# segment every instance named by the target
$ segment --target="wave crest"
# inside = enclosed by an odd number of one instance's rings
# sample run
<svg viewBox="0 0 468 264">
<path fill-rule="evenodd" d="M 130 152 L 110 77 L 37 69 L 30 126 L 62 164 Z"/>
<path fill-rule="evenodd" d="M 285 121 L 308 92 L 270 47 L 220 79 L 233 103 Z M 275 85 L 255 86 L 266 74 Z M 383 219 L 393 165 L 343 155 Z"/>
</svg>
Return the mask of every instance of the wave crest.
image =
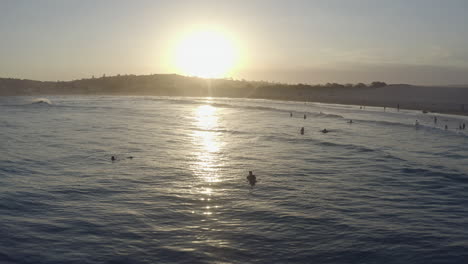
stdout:
<svg viewBox="0 0 468 264">
<path fill-rule="evenodd" d="M 39 105 L 52 105 L 52 103 L 49 99 L 45 98 L 34 98 L 31 102 L 30 104 Z"/>
</svg>

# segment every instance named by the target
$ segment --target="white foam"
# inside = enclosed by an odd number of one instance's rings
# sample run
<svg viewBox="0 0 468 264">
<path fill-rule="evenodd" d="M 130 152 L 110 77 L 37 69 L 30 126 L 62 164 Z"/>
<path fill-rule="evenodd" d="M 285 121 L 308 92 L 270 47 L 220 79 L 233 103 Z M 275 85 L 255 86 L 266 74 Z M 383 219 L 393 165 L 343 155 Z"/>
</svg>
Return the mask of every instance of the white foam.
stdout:
<svg viewBox="0 0 468 264">
<path fill-rule="evenodd" d="M 52 103 L 49 99 L 45 98 L 35 98 L 30 102 L 33 104 L 46 104 L 51 105 Z"/>
</svg>

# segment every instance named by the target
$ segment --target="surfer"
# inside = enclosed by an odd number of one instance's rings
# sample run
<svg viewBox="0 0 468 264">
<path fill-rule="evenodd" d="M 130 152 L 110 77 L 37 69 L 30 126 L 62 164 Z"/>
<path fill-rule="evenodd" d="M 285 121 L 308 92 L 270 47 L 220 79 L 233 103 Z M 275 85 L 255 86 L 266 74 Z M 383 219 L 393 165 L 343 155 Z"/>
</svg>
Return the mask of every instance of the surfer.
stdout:
<svg viewBox="0 0 468 264">
<path fill-rule="evenodd" d="M 326 129 L 324 129 L 320 132 L 324 133 L 328 133 L 329 131 Z"/>
<path fill-rule="evenodd" d="M 250 185 L 253 186 L 256 184 L 257 180 L 256 181 L 256 176 L 251 172 L 253 171 L 249 171 L 249 175 L 246 177 L 249 182 Z"/>
<path fill-rule="evenodd" d="M 302 127 L 300 131 L 300 134 L 303 135 L 304 135 L 304 127 Z"/>
<path fill-rule="evenodd" d="M 348 123 L 351 124 L 354 122 L 351 120 L 349 120 Z"/>
<path fill-rule="evenodd" d="M 434 116 L 434 124 L 437 124 L 437 118 L 438 117 Z"/>
<path fill-rule="evenodd" d="M 448 128 L 447 124 L 446 126 L 445 124 L 445 130 L 449 129 Z"/>
<path fill-rule="evenodd" d="M 304 119 L 308 118 L 307 117 L 305 113 L 304 115 Z"/>
<path fill-rule="evenodd" d="M 293 115 L 291 111 L 290 113 L 290 117 L 294 116 Z"/>
<path fill-rule="evenodd" d="M 116 160 L 115 156 L 111 156 L 111 160 L 114 161 Z"/>
</svg>

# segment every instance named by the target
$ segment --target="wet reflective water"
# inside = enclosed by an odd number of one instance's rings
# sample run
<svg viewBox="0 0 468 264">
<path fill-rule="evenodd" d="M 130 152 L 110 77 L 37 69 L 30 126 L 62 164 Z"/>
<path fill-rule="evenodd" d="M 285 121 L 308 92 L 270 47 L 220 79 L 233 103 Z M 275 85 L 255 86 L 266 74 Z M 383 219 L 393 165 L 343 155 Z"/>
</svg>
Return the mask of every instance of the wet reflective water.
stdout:
<svg viewBox="0 0 468 264">
<path fill-rule="evenodd" d="M 0 150 L 0 262 L 5 263 L 463 263 L 468 256 L 468 191 L 467 132 L 456 128 L 468 118 L 441 115 L 434 124 L 434 115 L 411 111 L 375 108 L 278 101 L 210 98 L 122 97 L 47 97 L 45 101 L 27 97 L 2 97 L 0 101 Z M 258 184 L 252 189 L 245 178 L 251 169 L 257 176 Z M 326 134 L 319 132 L 325 128 L 331 132 Z M 113 162 L 109 158 L 113 155 L 118 159 Z M 300 135 L 301 126 L 306 133 Z"/>
</svg>

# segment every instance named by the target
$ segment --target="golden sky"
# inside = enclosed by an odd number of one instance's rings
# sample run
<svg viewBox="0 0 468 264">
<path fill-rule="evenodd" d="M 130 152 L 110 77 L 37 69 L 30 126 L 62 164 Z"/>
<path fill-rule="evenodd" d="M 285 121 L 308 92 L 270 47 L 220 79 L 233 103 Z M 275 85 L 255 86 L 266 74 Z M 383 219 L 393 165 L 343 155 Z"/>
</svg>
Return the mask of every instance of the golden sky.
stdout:
<svg viewBox="0 0 468 264">
<path fill-rule="evenodd" d="M 335 82 L 367 82 L 378 80 L 395 83 L 434 84 L 468 84 L 468 19 L 465 13 L 468 8 L 468 1 L 404 0 L 388 1 L 380 0 L 340 1 L 336 0 L 284 1 L 120 1 L 104 0 L 100 1 L 8 0 L 0 2 L 0 34 L 2 38 L 0 49 L 0 77 L 12 77 L 45 80 L 65 80 L 87 78 L 96 75 L 171 73 L 209 77 L 231 77 L 240 79 L 314 83 Z"/>
</svg>

